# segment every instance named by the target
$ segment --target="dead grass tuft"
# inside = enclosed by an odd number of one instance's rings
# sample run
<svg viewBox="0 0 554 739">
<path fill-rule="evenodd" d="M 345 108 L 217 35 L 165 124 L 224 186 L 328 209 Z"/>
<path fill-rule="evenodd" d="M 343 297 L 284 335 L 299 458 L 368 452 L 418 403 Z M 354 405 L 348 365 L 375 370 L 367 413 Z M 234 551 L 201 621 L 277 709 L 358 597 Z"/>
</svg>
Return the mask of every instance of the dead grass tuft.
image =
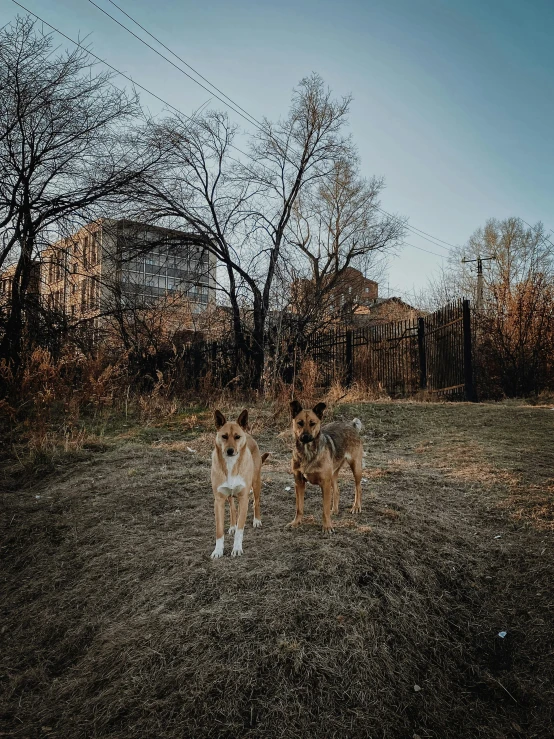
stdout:
<svg viewBox="0 0 554 739">
<path fill-rule="evenodd" d="M 530 485 L 525 487 L 521 486 L 498 504 L 499 508 L 509 511 L 511 518 L 516 521 L 530 523 L 540 531 L 554 531 L 554 481 L 544 486 Z"/>
<path fill-rule="evenodd" d="M 391 520 L 392 521 L 396 521 L 400 518 L 400 514 L 396 509 L 386 508 L 376 511 L 381 515 Z"/>
</svg>

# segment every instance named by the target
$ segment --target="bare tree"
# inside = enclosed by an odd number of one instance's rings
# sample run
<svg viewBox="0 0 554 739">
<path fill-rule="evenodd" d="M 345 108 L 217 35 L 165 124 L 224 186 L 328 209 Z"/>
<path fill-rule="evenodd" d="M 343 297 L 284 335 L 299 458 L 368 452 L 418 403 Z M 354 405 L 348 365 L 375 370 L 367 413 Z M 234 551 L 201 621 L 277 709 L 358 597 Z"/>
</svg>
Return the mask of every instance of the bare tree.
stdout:
<svg viewBox="0 0 554 739">
<path fill-rule="evenodd" d="M 0 345 L 0 358 L 17 365 L 20 361 L 25 302 L 34 260 L 40 257 L 41 248 L 68 218 L 85 223 L 97 217 L 99 204 L 115 208 L 129 190 L 132 183 L 144 177 L 161 153 L 139 145 L 142 133 L 135 125 L 141 113 L 137 97 L 113 87 L 109 73 L 96 73 L 84 48 L 58 53 L 50 35 L 43 35 L 31 19 L 18 19 L 0 32 L 0 225 L 1 232 L 0 268 L 7 263 L 16 263 L 11 280 L 11 300 Z"/>
<path fill-rule="evenodd" d="M 236 157 L 233 151 L 237 131 L 223 114 L 211 113 L 186 121 L 181 118 L 169 119 L 158 129 L 158 136 L 172 147 L 171 155 L 157 179 L 149 182 L 143 193 L 143 203 L 147 204 L 152 217 L 179 219 L 198 236 L 223 265 L 224 275 L 220 286 L 228 295 L 233 317 L 235 345 L 243 348 L 247 334 L 251 336 L 250 357 L 253 363 L 252 384 L 259 385 L 263 376 L 266 323 L 271 306 L 272 290 L 281 262 L 289 256 L 294 243 L 290 236 L 293 215 L 301 199 L 310 202 L 326 180 L 335 181 L 338 163 L 346 167 L 356 159 L 352 142 L 344 133 L 350 101 L 348 97 L 335 101 L 319 76 L 313 75 L 302 80 L 293 94 L 291 107 L 287 117 L 275 124 L 265 120 L 252 139 L 248 158 Z M 245 302 L 250 320 L 243 321 Z"/>
<path fill-rule="evenodd" d="M 486 364 L 486 368 L 495 375 L 504 393 L 510 396 L 524 395 L 541 390 L 554 382 L 553 364 L 554 356 L 554 246 L 546 236 L 543 226 L 527 227 L 520 219 L 510 218 L 503 221 L 491 220 L 471 237 L 467 249 L 473 254 L 489 254 L 496 257 L 484 271 L 484 311 L 479 318 L 482 359 Z"/>
<path fill-rule="evenodd" d="M 527 394 L 551 385 L 554 381 L 554 246 L 541 223 L 529 228 L 521 219 L 512 217 L 504 220 L 491 219 L 471 236 L 466 246 L 453 253 L 447 266 L 431 287 L 431 301 L 434 308 L 450 299 L 462 296 L 471 298 L 475 306 L 477 294 L 477 275 L 474 261 L 462 263 L 462 258 L 495 257 L 483 264 L 483 311 L 478 315 L 477 360 L 482 369 L 482 378 L 488 378 L 489 391 L 503 393 L 510 396 Z"/>
<path fill-rule="evenodd" d="M 318 331 L 331 320 L 348 320 L 363 301 L 363 275 L 371 276 L 375 281 L 382 272 L 384 259 L 400 244 L 404 234 L 404 220 L 385 214 L 379 208 L 379 197 L 384 185 L 383 180 L 375 177 L 367 181 L 359 176 L 356 161 L 338 161 L 329 176 L 306 198 L 299 199 L 293 214 L 288 242 L 293 248 L 286 261 L 293 272 L 291 306 L 296 319 L 296 329 L 299 341 L 306 341 L 311 334 Z M 347 296 L 342 303 L 337 302 L 341 295 Z M 350 268 L 359 271 L 359 278 Z"/>
</svg>

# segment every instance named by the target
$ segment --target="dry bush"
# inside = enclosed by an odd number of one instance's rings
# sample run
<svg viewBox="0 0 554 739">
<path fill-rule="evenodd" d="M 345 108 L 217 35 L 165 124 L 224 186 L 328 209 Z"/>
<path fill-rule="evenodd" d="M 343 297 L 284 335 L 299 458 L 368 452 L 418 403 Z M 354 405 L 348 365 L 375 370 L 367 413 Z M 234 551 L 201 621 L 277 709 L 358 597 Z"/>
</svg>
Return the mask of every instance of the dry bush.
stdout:
<svg viewBox="0 0 554 739">
<path fill-rule="evenodd" d="M 78 386 L 74 388 L 78 392 L 79 402 L 83 405 L 89 405 L 94 408 L 112 407 L 121 401 L 129 385 L 128 370 L 128 358 L 125 353 L 116 361 L 102 353 L 98 355 L 92 358 L 82 358 L 77 364 L 80 376 Z"/>
<path fill-rule="evenodd" d="M 383 389 L 380 385 L 376 388 L 372 385 L 368 386 L 362 381 L 353 382 L 349 387 L 345 387 L 341 382 L 335 380 L 325 394 L 325 398 L 328 403 L 337 403 L 341 401 L 348 403 L 365 402 L 373 400 L 390 400 L 390 396 Z"/>
<path fill-rule="evenodd" d="M 297 389 L 297 393 L 301 395 L 305 400 L 306 404 L 315 403 L 320 389 L 318 366 L 312 359 L 305 359 L 302 363 L 297 373 L 295 386 Z"/>
<path fill-rule="evenodd" d="M 177 412 L 178 406 L 171 392 L 171 378 L 164 378 L 164 374 L 159 369 L 157 372 L 157 379 L 152 391 L 147 394 L 138 395 L 138 405 L 140 409 L 140 415 L 141 421 L 149 421 L 161 417 L 165 418 L 173 416 Z"/>
</svg>

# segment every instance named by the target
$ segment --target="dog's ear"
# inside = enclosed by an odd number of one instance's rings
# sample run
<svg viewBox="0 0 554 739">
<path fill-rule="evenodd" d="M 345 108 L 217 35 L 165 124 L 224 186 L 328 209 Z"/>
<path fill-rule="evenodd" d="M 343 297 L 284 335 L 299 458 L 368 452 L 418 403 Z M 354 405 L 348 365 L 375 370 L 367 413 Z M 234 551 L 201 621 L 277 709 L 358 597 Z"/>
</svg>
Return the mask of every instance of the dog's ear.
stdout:
<svg viewBox="0 0 554 739">
<path fill-rule="evenodd" d="M 323 413 L 327 406 L 324 402 L 320 402 L 312 409 L 316 416 L 321 420 L 323 416 Z"/>
<path fill-rule="evenodd" d="M 302 406 L 300 402 L 296 400 L 294 400 L 290 402 L 290 409 L 292 418 L 294 418 L 301 412 L 302 408 Z"/>
<path fill-rule="evenodd" d="M 226 420 L 222 413 L 218 410 L 215 410 L 214 413 L 215 424 L 217 429 L 221 428 L 226 422 Z"/>
<path fill-rule="evenodd" d="M 245 430 L 248 430 L 248 410 L 244 409 L 239 416 L 237 420 L 237 424 L 242 428 Z"/>
</svg>

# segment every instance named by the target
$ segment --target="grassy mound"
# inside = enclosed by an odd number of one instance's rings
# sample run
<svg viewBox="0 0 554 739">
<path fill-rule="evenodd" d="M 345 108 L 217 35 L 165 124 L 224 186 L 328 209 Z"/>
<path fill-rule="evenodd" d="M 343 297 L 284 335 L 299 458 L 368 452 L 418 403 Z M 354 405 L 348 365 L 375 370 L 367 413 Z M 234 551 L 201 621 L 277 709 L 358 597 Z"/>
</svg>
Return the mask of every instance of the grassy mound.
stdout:
<svg viewBox="0 0 554 739">
<path fill-rule="evenodd" d="M 193 441 L 164 436 L 144 442 L 119 442 L 38 487 L 8 496 L 3 556 L 4 574 L 1 729 L 12 737 L 206 737 L 379 737 L 407 739 L 414 737 L 547 737 L 552 716 L 552 656 L 546 657 L 551 612 L 552 554 L 542 553 L 546 534 L 512 521 L 507 512 L 494 508 L 491 490 L 466 475 L 446 474 L 443 457 L 421 461 L 421 414 L 439 411 L 390 404 L 355 409 L 366 423 L 367 466 L 362 515 L 354 519 L 347 511 L 354 490 L 349 473 L 341 477 L 342 499 L 335 537 L 320 534 L 321 494 L 315 487 L 306 492 L 306 523 L 294 532 L 284 526 L 294 514 L 294 495 L 288 467 L 288 441 L 267 430 L 259 435 L 261 449 L 274 452 L 264 472 L 261 531 L 252 529 L 250 510 L 242 559 L 230 559 L 231 537 L 227 536 L 225 558 L 211 562 L 214 535 L 212 495 L 209 484 L 210 434 Z M 434 437 L 429 415 L 426 427 L 430 448 L 444 438 L 450 412 L 440 411 Z M 455 421 L 446 433 L 459 434 Z"/>
</svg>

